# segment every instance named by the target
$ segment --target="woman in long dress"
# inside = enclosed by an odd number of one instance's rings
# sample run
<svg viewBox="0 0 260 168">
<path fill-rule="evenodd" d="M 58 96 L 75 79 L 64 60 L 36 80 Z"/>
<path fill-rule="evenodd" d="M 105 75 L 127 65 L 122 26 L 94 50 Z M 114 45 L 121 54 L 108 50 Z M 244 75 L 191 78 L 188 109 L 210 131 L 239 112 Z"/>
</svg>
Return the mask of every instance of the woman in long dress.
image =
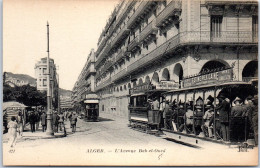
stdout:
<svg viewBox="0 0 260 168">
<path fill-rule="evenodd" d="M 13 115 L 13 117 L 11 117 L 11 121 L 9 122 L 7 127 L 9 128 L 8 130 L 9 138 L 9 142 L 11 150 L 10 151 L 10 152 L 14 151 L 11 149 L 15 146 L 17 138 L 17 133 L 18 125 L 16 121 L 16 119 Z"/>
</svg>

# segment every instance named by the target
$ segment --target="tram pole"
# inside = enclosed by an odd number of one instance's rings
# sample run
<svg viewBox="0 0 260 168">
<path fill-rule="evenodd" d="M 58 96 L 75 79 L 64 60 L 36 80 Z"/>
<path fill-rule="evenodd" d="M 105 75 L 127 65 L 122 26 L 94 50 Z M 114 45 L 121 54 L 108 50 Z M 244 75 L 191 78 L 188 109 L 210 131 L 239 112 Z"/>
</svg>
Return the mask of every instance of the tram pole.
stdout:
<svg viewBox="0 0 260 168">
<path fill-rule="evenodd" d="M 49 24 L 47 21 L 47 54 L 48 52 L 47 57 L 47 75 L 46 73 L 47 77 L 47 122 L 46 135 L 47 135 L 51 136 L 54 135 L 52 127 L 52 111 L 51 106 L 52 100 L 51 95 L 50 78 L 50 66 L 49 49 Z"/>
</svg>

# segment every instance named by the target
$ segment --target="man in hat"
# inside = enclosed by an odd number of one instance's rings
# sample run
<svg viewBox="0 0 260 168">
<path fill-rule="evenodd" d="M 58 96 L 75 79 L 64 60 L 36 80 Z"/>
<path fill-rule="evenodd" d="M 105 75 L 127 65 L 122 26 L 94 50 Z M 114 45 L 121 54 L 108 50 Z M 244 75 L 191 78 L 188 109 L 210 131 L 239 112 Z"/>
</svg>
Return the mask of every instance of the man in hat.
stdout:
<svg viewBox="0 0 260 168">
<path fill-rule="evenodd" d="M 192 132 L 193 122 L 193 113 L 192 106 L 191 105 L 187 103 L 187 112 L 185 113 L 185 117 L 186 127 L 187 133 L 188 133 Z"/>
<path fill-rule="evenodd" d="M 76 126 L 77 120 L 77 116 L 76 112 L 73 112 L 71 119 L 72 131 L 74 134 L 76 131 Z"/>
<path fill-rule="evenodd" d="M 229 120 L 230 104 L 225 100 L 226 98 L 227 97 L 223 94 L 221 94 L 217 97 L 219 101 L 219 105 L 216 108 L 216 109 L 219 113 L 219 118 L 221 129 L 222 134 L 224 142 L 225 141 L 229 141 Z"/>
<path fill-rule="evenodd" d="M 42 127 L 42 131 L 45 132 L 46 130 L 47 120 L 47 116 L 45 112 L 43 112 L 40 118 L 41 123 Z"/>
<path fill-rule="evenodd" d="M 59 121 L 59 117 L 56 110 L 55 112 L 54 110 L 53 118 L 52 122 L 53 122 L 54 133 L 57 133 L 58 131 L 58 126 L 59 122 L 57 121 Z"/>
<path fill-rule="evenodd" d="M 164 124 L 164 128 L 167 129 L 171 129 L 172 128 L 171 123 L 171 116 L 170 111 L 169 100 L 166 100 L 164 109 L 163 110 L 163 114 Z"/>
<path fill-rule="evenodd" d="M 30 115 L 29 116 L 29 122 L 31 127 L 31 131 L 32 133 L 35 132 L 35 127 L 36 117 L 34 113 L 34 111 L 31 111 Z"/>
<path fill-rule="evenodd" d="M 205 121 L 203 126 L 202 127 L 203 132 L 206 138 L 207 136 L 211 138 L 212 138 L 213 134 L 212 127 L 211 129 L 210 121 L 214 114 L 214 109 L 211 105 L 207 105 L 205 109 L 207 109 L 207 110 L 204 115 L 203 118 Z"/>
<path fill-rule="evenodd" d="M 238 116 L 242 116 L 243 112 L 244 114 L 244 109 L 243 109 L 241 104 L 242 102 L 242 100 L 238 97 L 236 97 L 234 101 L 235 107 L 234 105 L 231 109 L 231 116 L 237 117 Z"/>
<path fill-rule="evenodd" d="M 180 102 L 178 107 L 177 108 L 178 125 L 178 131 L 181 132 L 183 131 L 184 127 L 184 118 L 185 112 L 183 103 Z"/>
<path fill-rule="evenodd" d="M 247 117 L 252 115 L 253 112 L 255 107 L 253 103 L 253 98 L 250 94 L 246 99 L 245 101 L 245 105 L 243 106 L 244 110 L 243 114 L 242 115 L 243 117 Z"/>
</svg>

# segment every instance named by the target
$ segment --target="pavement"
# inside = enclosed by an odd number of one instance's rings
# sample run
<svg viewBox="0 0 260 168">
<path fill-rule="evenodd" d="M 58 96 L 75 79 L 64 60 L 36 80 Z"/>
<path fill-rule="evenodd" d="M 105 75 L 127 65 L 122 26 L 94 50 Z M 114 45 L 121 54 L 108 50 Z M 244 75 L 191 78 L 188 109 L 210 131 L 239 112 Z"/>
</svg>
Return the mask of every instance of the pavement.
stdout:
<svg viewBox="0 0 260 168">
<path fill-rule="evenodd" d="M 68 121 L 66 124 L 67 136 L 54 137 L 50 139 L 46 139 L 41 131 L 34 133 L 24 132 L 24 136 L 21 140 L 17 142 L 14 153 L 8 153 L 9 149 L 6 142 L 3 143 L 3 161 L 4 165 L 43 165 L 72 166 L 77 165 L 82 166 L 87 165 L 94 166 L 114 166 L 118 165 L 153 166 L 166 166 L 173 165 L 178 166 L 182 165 L 186 166 L 225 165 L 241 166 L 246 165 L 256 165 L 258 162 L 258 148 L 250 149 L 246 151 L 239 152 L 237 148 L 233 148 L 229 146 L 212 143 L 200 143 L 196 145 L 191 145 L 188 143 L 181 143 L 183 138 L 173 141 L 162 136 L 159 137 L 134 130 L 127 126 L 128 122 L 127 117 L 121 117 L 110 114 L 100 113 L 100 122 L 87 122 L 80 118 L 77 123 L 77 132 L 72 134 Z"/>
</svg>

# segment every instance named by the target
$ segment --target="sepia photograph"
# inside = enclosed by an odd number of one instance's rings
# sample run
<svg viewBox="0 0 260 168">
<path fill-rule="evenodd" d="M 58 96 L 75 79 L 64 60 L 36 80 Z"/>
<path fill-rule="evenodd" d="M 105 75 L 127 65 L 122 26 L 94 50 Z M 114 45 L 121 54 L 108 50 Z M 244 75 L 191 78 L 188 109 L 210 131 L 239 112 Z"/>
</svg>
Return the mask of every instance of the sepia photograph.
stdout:
<svg viewBox="0 0 260 168">
<path fill-rule="evenodd" d="M 258 0 L 89 0 L 3 0 L 3 53 L 2 76 L 3 82 L 2 123 L 2 152 L 3 166 L 258 166 Z"/>
</svg>

